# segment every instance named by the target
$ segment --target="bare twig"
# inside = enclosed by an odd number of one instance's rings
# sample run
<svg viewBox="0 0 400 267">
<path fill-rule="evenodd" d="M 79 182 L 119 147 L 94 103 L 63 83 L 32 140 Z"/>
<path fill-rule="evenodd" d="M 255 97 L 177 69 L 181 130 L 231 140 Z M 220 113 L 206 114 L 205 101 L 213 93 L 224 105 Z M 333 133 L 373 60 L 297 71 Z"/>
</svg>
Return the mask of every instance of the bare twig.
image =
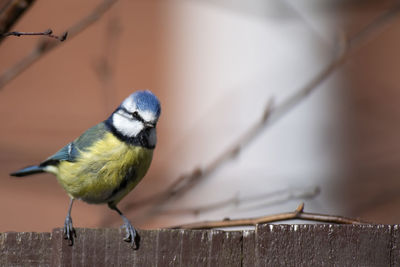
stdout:
<svg viewBox="0 0 400 267">
<path fill-rule="evenodd" d="M 207 166 L 203 168 L 195 168 L 191 173 L 180 176 L 164 191 L 143 199 L 136 202 L 130 203 L 124 208 L 127 210 L 152 204 L 154 205 L 153 214 L 161 210 L 161 207 L 173 199 L 184 194 L 205 178 L 214 172 L 225 163 L 229 161 L 240 153 L 251 141 L 257 137 L 260 132 L 280 119 L 292 110 L 317 88 L 324 81 L 331 75 L 351 57 L 355 51 L 364 45 L 381 31 L 400 11 L 400 4 L 397 4 L 391 8 L 362 29 L 350 39 L 348 40 L 347 45 L 341 47 L 343 50 L 339 52 L 330 64 L 329 64 L 308 83 L 293 94 L 280 104 L 273 107 L 270 101 L 265 110 L 262 118 L 229 148 L 221 153 L 218 157 Z"/>
<path fill-rule="evenodd" d="M 301 203 L 294 212 L 290 212 L 277 214 L 253 218 L 241 219 L 235 219 L 233 220 L 227 219 L 216 221 L 207 221 L 176 226 L 171 227 L 169 228 L 176 229 L 206 229 L 227 227 L 250 226 L 255 226 L 258 224 L 270 223 L 274 222 L 292 220 L 305 220 L 309 221 L 330 223 L 341 224 L 370 224 L 370 223 L 357 219 L 344 217 L 342 216 L 329 215 L 314 213 L 304 212 L 304 203 Z"/>
<path fill-rule="evenodd" d="M 48 37 L 56 39 L 62 42 L 66 40 L 68 33 L 69 32 L 66 32 L 60 36 L 54 35 L 53 36 L 53 31 L 50 29 L 47 30 L 42 32 L 24 32 L 16 31 L 4 33 L 0 36 L 6 37 L 7 36 L 18 36 L 16 37 L 25 36 L 48 36 Z"/>
<path fill-rule="evenodd" d="M 51 39 L 42 39 L 38 44 L 32 51 L 13 66 L 8 69 L 0 75 L 0 89 L 4 87 L 8 83 L 20 74 L 44 55 L 48 52 L 57 47 L 62 43 Z M 88 15 L 79 21 L 69 28 L 68 33 L 69 39 L 73 38 L 95 22 L 114 4 L 118 1 L 116 0 L 104 0 Z"/>
<path fill-rule="evenodd" d="M 11 28 L 18 20 L 24 12 L 30 8 L 35 1 L 33 0 L 10 0 L 5 3 L 3 2 L 1 6 L 0 7 L 0 33 L 3 33 L 8 32 Z M 4 38 L 5 37 L 0 34 L 0 43 Z"/>
</svg>

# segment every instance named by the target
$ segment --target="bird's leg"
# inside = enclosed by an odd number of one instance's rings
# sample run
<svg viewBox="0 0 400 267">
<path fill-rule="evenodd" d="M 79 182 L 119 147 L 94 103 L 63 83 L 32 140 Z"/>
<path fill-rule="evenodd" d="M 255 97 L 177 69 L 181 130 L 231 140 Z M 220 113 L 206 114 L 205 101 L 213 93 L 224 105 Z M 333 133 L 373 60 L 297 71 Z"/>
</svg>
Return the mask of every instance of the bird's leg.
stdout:
<svg viewBox="0 0 400 267">
<path fill-rule="evenodd" d="M 73 245 L 74 237 L 76 237 L 76 233 L 74 228 L 73 227 L 72 219 L 71 215 L 71 211 L 74 199 L 72 198 L 71 198 L 68 210 L 68 213 L 65 220 L 64 225 L 64 232 L 63 230 L 64 235 L 64 239 L 66 239 L 70 241 L 69 244 L 71 246 Z"/>
<path fill-rule="evenodd" d="M 125 235 L 124 241 L 131 243 L 134 249 L 138 249 L 138 246 L 140 238 L 138 234 L 135 229 L 130 222 L 124 215 L 116 206 L 115 204 L 109 203 L 108 204 L 109 208 L 116 211 L 122 218 L 124 222 L 124 223 L 121 228 L 125 228 L 126 232 L 126 237 Z"/>
</svg>

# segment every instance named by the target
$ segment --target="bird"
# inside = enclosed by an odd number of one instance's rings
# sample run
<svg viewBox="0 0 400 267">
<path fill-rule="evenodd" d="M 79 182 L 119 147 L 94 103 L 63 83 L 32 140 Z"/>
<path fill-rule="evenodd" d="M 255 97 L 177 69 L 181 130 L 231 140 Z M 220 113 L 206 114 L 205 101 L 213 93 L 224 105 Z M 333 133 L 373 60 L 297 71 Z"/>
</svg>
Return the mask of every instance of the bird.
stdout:
<svg viewBox="0 0 400 267">
<path fill-rule="evenodd" d="M 76 234 L 72 221 L 71 213 L 72 205 L 76 199 L 92 204 L 107 204 L 110 209 L 117 212 L 121 217 L 124 223 L 121 227 L 127 231 L 124 240 L 130 243 L 134 249 L 137 249 L 140 238 L 136 230 L 125 215 L 118 209 L 117 204 L 142 180 L 150 166 L 157 140 L 156 133 L 156 126 L 161 113 L 161 105 L 157 97 L 149 90 L 135 91 L 125 99 L 106 120 L 86 130 L 83 134 L 37 165 L 30 166 L 11 173 L 10 176 L 21 177 L 45 172 L 55 175 L 59 183 L 69 195 L 70 200 L 63 230 L 64 238 L 69 240 L 69 245 L 73 245 Z"/>
</svg>

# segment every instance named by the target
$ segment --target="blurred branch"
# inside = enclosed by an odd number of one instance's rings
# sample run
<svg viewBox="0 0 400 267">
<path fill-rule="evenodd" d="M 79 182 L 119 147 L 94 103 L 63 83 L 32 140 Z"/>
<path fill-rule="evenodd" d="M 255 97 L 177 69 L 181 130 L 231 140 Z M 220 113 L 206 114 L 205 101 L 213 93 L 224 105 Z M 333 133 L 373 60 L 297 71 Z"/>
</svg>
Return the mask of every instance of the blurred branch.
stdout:
<svg viewBox="0 0 400 267">
<path fill-rule="evenodd" d="M 235 158 L 245 146 L 249 144 L 261 131 L 267 123 L 272 111 L 272 100 L 270 100 L 266 106 L 262 118 L 253 126 L 248 129 L 231 147 L 224 151 L 214 160 L 207 166 L 203 168 L 196 168 L 191 173 L 182 175 L 171 185 L 170 185 L 166 191 L 156 194 L 133 203 L 130 203 L 124 208 L 129 210 L 136 207 L 140 207 L 144 205 L 153 204 L 163 204 L 183 194 L 192 188 L 202 179 L 213 173 L 220 167 L 231 159 Z"/>
<path fill-rule="evenodd" d="M 304 212 L 304 203 L 301 203 L 295 211 L 291 212 L 265 216 L 253 218 L 241 219 L 230 220 L 229 218 L 224 220 L 216 221 L 207 221 L 176 226 L 170 227 L 168 228 L 177 229 L 206 229 L 227 227 L 250 226 L 255 226 L 258 224 L 262 224 L 276 222 L 280 221 L 295 220 L 305 220 L 309 221 L 330 223 L 343 224 L 369 224 L 369 223 L 358 219 L 343 217 L 344 216 L 327 215 L 323 214 L 315 213 Z"/>
<path fill-rule="evenodd" d="M 47 53 L 60 45 L 62 43 L 55 40 L 49 39 L 42 39 L 32 51 L 13 66 L 8 69 L 0 75 L 0 89 L 4 87 L 5 85 L 16 77 Z M 92 10 L 92 12 L 69 28 L 68 33 L 69 39 L 73 38 L 95 22 L 114 4 L 118 1 L 116 0 L 105 0 Z"/>
<path fill-rule="evenodd" d="M 277 195 L 277 198 L 265 203 L 256 204 L 246 207 L 244 207 L 237 209 L 238 212 L 243 211 L 248 212 L 246 211 L 254 210 L 263 209 L 269 206 L 272 206 L 285 203 L 289 201 L 297 199 L 298 200 L 309 200 L 313 199 L 319 195 L 321 191 L 320 187 L 317 186 L 306 189 L 305 188 L 301 189 L 293 189 L 285 191 L 282 191 L 281 194 Z"/>
<path fill-rule="evenodd" d="M 35 1 L 33 0 L 10 0 L 5 3 L 5 1 L 1 7 L 0 5 L 0 44 L 4 38 L 5 37 L 1 34 L 7 32 L 8 32 L 15 23 L 16 23 L 23 13 L 29 9 Z"/>
<path fill-rule="evenodd" d="M 25 36 L 48 36 L 48 37 L 56 39 L 62 42 L 66 40 L 68 33 L 69 32 L 66 32 L 60 36 L 58 36 L 51 34 L 54 32 L 50 29 L 47 30 L 43 32 L 22 32 L 16 31 L 4 33 L 0 35 L 1 37 L 12 36 L 18 36 L 16 37 Z"/>
<path fill-rule="evenodd" d="M 307 84 L 298 90 L 279 105 L 273 106 L 271 100 L 267 105 L 261 119 L 252 127 L 236 142 L 231 147 L 224 151 L 213 161 L 207 166 L 203 168 L 195 168 L 191 173 L 185 174 L 179 177 L 164 191 L 138 201 L 128 204 L 125 208 L 128 210 L 152 204 L 153 208 L 151 212 L 153 215 L 161 210 L 163 205 L 187 192 L 201 181 L 208 177 L 224 164 L 228 162 L 236 156 L 254 139 L 266 128 L 282 118 L 302 102 L 311 93 L 317 89 L 319 85 L 329 77 L 351 57 L 355 51 L 364 45 L 378 34 L 383 28 L 391 22 L 400 11 L 400 4 L 396 4 L 390 9 L 375 19 L 363 28 L 343 45 L 339 45 L 340 51 L 330 63 Z"/>
<path fill-rule="evenodd" d="M 286 6 L 286 8 L 290 10 L 298 19 L 304 23 L 304 24 L 321 42 L 325 44 L 325 45 L 330 43 L 324 35 L 320 33 L 320 32 L 315 26 L 312 22 L 307 16 L 303 14 L 299 8 L 289 0 L 282 0 L 284 1 L 279 1 Z"/>
<path fill-rule="evenodd" d="M 316 186 L 311 188 L 291 189 L 281 190 L 273 192 L 266 193 L 253 196 L 240 198 L 236 195 L 228 199 L 217 202 L 207 205 L 197 207 L 176 209 L 171 209 L 160 211 L 164 214 L 189 214 L 198 215 L 202 213 L 208 212 L 221 209 L 230 206 L 238 207 L 242 205 L 242 209 L 246 211 L 257 209 L 276 204 L 280 203 L 284 203 L 291 200 L 298 199 L 311 199 L 317 196 L 320 192 L 320 188 Z"/>
</svg>

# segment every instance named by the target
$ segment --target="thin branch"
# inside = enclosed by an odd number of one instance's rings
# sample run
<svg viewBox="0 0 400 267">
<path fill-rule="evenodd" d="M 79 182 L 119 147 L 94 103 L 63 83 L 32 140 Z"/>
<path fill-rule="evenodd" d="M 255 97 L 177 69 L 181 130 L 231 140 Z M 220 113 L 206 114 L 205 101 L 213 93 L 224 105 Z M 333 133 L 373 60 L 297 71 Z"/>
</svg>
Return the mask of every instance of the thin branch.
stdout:
<svg viewBox="0 0 400 267">
<path fill-rule="evenodd" d="M 280 203 L 284 203 L 291 200 L 298 199 L 302 200 L 315 198 L 320 192 L 320 187 L 311 187 L 313 188 L 292 189 L 278 190 L 278 191 L 261 194 L 253 196 L 245 197 L 240 198 L 238 195 L 236 195 L 227 199 L 206 205 L 195 207 L 184 208 L 176 209 L 171 209 L 160 211 L 164 214 L 188 214 L 199 215 L 200 213 L 204 213 L 221 209 L 227 207 L 232 206 L 237 207 L 236 211 L 244 210 L 246 211 L 264 208 L 267 206 L 275 205 Z"/>
<path fill-rule="evenodd" d="M 4 33 L 9 31 L 12 27 L 24 13 L 25 12 L 30 8 L 35 1 L 33 0 L 10 0 L 6 3 L 1 3 L 3 4 L 0 8 L 0 33 Z M 4 38 L 5 37 L 0 34 L 0 44 Z"/>
<path fill-rule="evenodd" d="M 0 90 L 8 83 L 15 78 L 34 63 L 38 60 L 44 55 L 60 45 L 62 43 L 51 39 L 42 39 L 38 44 L 32 51 L 13 66 L 8 69 L 0 75 Z M 95 22 L 108 10 L 118 1 L 116 0 L 105 0 L 92 10 L 92 12 L 69 28 L 68 32 L 69 40 L 73 38 Z"/>
<path fill-rule="evenodd" d="M 233 220 L 227 219 L 216 221 L 207 221 L 176 226 L 170 227 L 168 228 L 175 229 L 207 229 L 228 227 L 251 226 L 255 226 L 258 224 L 262 224 L 276 222 L 280 221 L 295 220 L 304 220 L 309 221 L 330 223 L 341 224 L 369 224 L 371 223 L 357 219 L 340 216 L 330 215 L 315 213 L 304 212 L 304 203 L 301 203 L 294 212 L 290 212 L 277 214 L 253 218 L 239 219 L 235 219 Z"/>
<path fill-rule="evenodd" d="M 60 36 L 54 35 L 53 36 L 53 31 L 50 29 L 47 30 L 42 32 L 23 32 L 17 31 L 9 32 L 1 34 L 2 37 L 11 36 L 18 36 L 16 37 L 25 36 L 48 36 L 48 37 L 56 39 L 62 42 L 63 41 L 65 41 L 68 35 L 68 32 L 66 32 Z"/>
<path fill-rule="evenodd" d="M 270 100 L 263 114 L 262 118 L 229 148 L 221 153 L 217 158 L 204 168 L 195 168 L 191 173 L 180 176 L 164 191 L 138 201 L 128 204 L 125 209 L 129 210 L 134 208 L 152 204 L 154 205 L 153 214 L 161 210 L 161 206 L 175 198 L 184 194 L 200 182 L 213 173 L 224 164 L 228 162 L 236 156 L 254 139 L 267 127 L 272 125 L 297 106 L 320 85 L 352 56 L 354 52 L 376 36 L 400 11 L 400 4 L 397 4 L 385 12 L 362 29 L 350 39 L 348 41 L 345 46 L 340 47 L 342 49 L 330 63 L 307 84 L 277 106 L 273 107 Z"/>
</svg>

